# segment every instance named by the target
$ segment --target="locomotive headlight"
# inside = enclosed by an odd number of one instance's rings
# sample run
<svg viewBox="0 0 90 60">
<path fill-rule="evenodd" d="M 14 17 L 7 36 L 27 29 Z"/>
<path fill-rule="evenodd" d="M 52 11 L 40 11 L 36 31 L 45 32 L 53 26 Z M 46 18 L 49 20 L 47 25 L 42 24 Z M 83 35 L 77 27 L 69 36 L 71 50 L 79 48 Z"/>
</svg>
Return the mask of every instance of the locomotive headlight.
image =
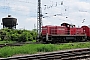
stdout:
<svg viewBox="0 0 90 60">
<path fill-rule="evenodd" d="M 85 30 L 84 31 L 85 33 Z"/>
</svg>

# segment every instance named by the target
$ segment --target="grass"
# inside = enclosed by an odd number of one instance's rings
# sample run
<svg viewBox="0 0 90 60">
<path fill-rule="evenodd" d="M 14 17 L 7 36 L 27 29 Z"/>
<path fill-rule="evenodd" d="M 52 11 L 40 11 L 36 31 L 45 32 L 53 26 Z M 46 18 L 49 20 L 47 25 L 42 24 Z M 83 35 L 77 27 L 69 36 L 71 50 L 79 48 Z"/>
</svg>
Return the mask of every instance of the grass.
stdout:
<svg viewBox="0 0 90 60">
<path fill-rule="evenodd" d="M 0 57 L 8 57 L 19 54 L 34 54 L 40 52 L 48 52 L 62 50 L 70 49 L 81 48 L 89 48 L 90 46 L 90 42 L 85 42 L 87 43 L 73 43 L 75 44 L 70 43 L 57 45 L 58 44 L 27 44 L 23 46 L 18 46 L 8 47 L 4 47 L 0 49 Z"/>
</svg>

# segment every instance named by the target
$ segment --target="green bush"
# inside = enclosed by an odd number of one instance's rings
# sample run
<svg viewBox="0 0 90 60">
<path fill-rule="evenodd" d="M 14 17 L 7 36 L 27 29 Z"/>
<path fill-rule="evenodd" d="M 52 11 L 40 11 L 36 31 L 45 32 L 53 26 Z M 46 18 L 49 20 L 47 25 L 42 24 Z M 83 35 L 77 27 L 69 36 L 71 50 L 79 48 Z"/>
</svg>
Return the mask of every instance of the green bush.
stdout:
<svg viewBox="0 0 90 60">
<path fill-rule="evenodd" d="M 0 32 L 0 38 L 3 42 L 3 40 L 8 41 L 8 40 L 13 41 L 23 42 L 35 40 L 35 39 L 37 35 L 36 31 L 32 30 L 33 31 L 27 30 L 24 29 L 24 30 L 11 29 L 1 29 Z"/>
</svg>

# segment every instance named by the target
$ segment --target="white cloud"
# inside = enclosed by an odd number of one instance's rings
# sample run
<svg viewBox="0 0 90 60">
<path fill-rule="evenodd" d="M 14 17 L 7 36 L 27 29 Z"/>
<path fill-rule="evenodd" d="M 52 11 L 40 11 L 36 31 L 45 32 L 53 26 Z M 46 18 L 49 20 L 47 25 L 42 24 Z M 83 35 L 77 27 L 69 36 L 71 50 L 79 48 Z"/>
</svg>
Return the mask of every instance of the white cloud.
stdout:
<svg viewBox="0 0 90 60">
<path fill-rule="evenodd" d="M 63 6 L 60 5 L 61 0 L 60 1 L 56 0 L 52 1 L 55 2 L 55 4 L 53 4 L 55 6 L 51 8 L 47 8 L 45 11 L 44 9 L 43 12 L 46 12 L 49 14 L 47 16 L 51 17 L 46 19 L 52 19 L 48 21 L 54 22 L 53 23 L 58 24 L 58 22 L 65 22 L 71 23 L 74 24 L 79 25 L 83 24 L 81 22 L 84 20 L 82 19 L 86 19 L 85 23 L 87 24 L 90 24 L 88 22 L 90 18 L 90 10 L 89 5 L 90 7 L 90 2 L 81 1 L 77 0 L 72 0 L 66 1 L 68 0 L 63 0 Z M 50 2 L 45 3 L 46 1 L 46 0 L 42 3 L 44 3 L 48 5 L 46 6 L 50 6 L 53 5 L 51 4 L 53 3 L 49 4 Z M 61 14 L 62 12 L 62 16 L 58 16 L 54 17 L 53 15 L 56 14 Z M 58 3 L 57 7 L 55 7 L 56 2 Z M 54 21 L 55 19 L 56 21 L 57 19 L 57 23 Z M 65 11 L 66 8 L 67 11 Z M 44 13 L 42 14 L 46 15 Z M 62 21 L 58 21 L 58 20 L 60 20 Z M 69 18 L 64 18 L 67 17 Z M 43 10 L 44 8 L 45 8 L 44 6 Z M 45 4 L 43 4 L 43 5 L 44 5 Z M 51 21 L 51 20 L 52 20 L 53 21 Z M 86 23 L 86 22 L 87 22 L 88 23 Z M 52 24 L 52 25 L 53 25 L 54 24 Z"/>
<path fill-rule="evenodd" d="M 31 5 L 32 0 L 31 2 L 26 0 L 27 1 L 23 0 L 5 0 L 1 2 L 0 3 L 0 7 L 1 5 L 4 9 L 5 6 L 10 7 L 11 10 L 9 10 L 13 12 L 13 13 L 17 12 L 16 13 L 27 15 L 31 12 L 35 12 L 36 11 L 36 7 L 37 7 L 35 3 L 32 3 Z M 7 8 L 6 8 L 7 10 L 9 9 Z M 33 2 L 35 2 L 34 0 Z M 11 13 L 11 12 L 10 11 L 10 13 Z"/>
<path fill-rule="evenodd" d="M 60 23 L 65 22 L 66 22 L 78 25 L 82 25 L 84 24 L 89 25 L 90 23 L 89 24 L 90 14 L 90 1 L 86 0 L 88 1 L 87 3 L 85 0 L 81 1 L 83 0 L 79 1 L 81 0 L 42 0 L 42 12 L 44 16 L 50 16 L 46 18 L 44 18 L 42 19 L 43 25 L 60 25 Z M 20 26 L 26 26 L 26 27 L 28 30 L 30 26 L 31 28 L 33 24 L 37 24 L 37 16 L 36 18 L 37 12 L 37 0 L 29 0 L 31 1 L 27 0 L 7 0 L 7 2 L 2 1 L 1 3 L 0 1 L 0 6 L 9 6 L 11 10 L 10 11 L 11 14 L 16 13 L 17 19 L 19 16 L 19 20 L 18 21 Z M 83 24 L 81 23 L 84 18 L 85 20 L 85 22 Z M 62 12 L 62 15 L 54 16 L 56 14 L 61 14 Z M 63 1 L 63 5 L 60 5 L 61 1 Z M 8 15 L 5 13 L 3 14 L 2 14 L 3 16 L 6 15 L 4 16 Z M 48 7 L 47 6 L 45 11 L 45 6 L 43 5 L 47 5 Z M 53 7 L 49 8 L 49 7 L 53 5 Z M 34 16 L 35 17 L 30 17 L 30 16 Z M 57 5 L 56 7 L 56 3 L 57 1 Z M 25 23 L 25 25 L 22 24 Z M 10 4 L 5 4 L 8 3 Z M 49 14 L 44 14 L 47 13 Z M 66 8 L 66 12 L 65 10 Z M 0 18 L 1 17 L 2 17 L 1 15 Z M 66 18 L 67 17 L 69 18 Z M 22 20 L 24 21 L 21 21 Z"/>
<path fill-rule="evenodd" d="M 43 25 L 51 25 L 52 24 L 49 20 L 44 18 L 42 21 L 43 23 Z"/>
<path fill-rule="evenodd" d="M 24 6 L 20 5 L 22 6 L 18 5 L 20 6 L 11 6 L 11 10 L 15 12 L 19 12 L 23 14 L 29 14 L 30 12 L 30 11 L 29 7 Z"/>
<path fill-rule="evenodd" d="M 26 21 L 27 22 L 31 22 L 36 23 L 37 21 L 37 19 L 32 17 L 31 18 L 27 18 Z"/>
</svg>

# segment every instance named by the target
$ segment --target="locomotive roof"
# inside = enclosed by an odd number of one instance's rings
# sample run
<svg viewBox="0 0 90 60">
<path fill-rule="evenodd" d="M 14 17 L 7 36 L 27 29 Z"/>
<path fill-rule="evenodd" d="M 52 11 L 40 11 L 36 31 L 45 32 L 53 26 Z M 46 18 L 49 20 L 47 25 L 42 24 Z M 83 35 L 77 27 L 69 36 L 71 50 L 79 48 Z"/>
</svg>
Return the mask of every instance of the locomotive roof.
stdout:
<svg viewBox="0 0 90 60">
<path fill-rule="evenodd" d="M 75 25 L 67 23 L 63 23 L 60 25 L 65 25 L 63 24 L 71 26 L 75 26 Z"/>
</svg>

